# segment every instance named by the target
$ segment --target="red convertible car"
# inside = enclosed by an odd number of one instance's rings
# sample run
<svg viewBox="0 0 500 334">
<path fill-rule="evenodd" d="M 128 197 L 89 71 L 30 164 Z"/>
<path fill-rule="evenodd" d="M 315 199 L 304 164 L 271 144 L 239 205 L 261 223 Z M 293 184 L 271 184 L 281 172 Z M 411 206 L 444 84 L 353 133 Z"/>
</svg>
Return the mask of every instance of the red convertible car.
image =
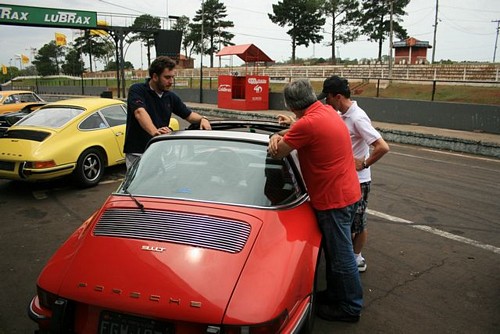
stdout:
<svg viewBox="0 0 500 334">
<path fill-rule="evenodd" d="M 47 263 L 37 280 L 37 294 L 29 304 L 29 316 L 39 324 L 39 333 L 154 333 L 160 334 L 201 333 L 311 333 L 314 318 L 313 307 L 321 237 L 302 179 L 295 152 L 281 160 L 272 159 L 267 153 L 268 134 L 282 129 L 277 123 L 253 121 L 212 121 L 213 131 L 185 130 L 153 138 L 141 159 L 128 171 L 122 184 L 91 217 L 76 230 Z"/>
</svg>

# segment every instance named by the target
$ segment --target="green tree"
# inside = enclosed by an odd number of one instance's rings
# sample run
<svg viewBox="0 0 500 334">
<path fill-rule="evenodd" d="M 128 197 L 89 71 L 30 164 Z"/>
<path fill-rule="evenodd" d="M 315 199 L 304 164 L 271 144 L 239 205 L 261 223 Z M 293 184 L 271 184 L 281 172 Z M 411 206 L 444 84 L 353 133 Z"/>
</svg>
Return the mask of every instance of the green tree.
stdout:
<svg viewBox="0 0 500 334">
<path fill-rule="evenodd" d="M 93 58 L 96 59 L 103 59 L 105 60 L 109 53 L 110 48 L 114 50 L 114 44 L 110 41 L 106 35 L 96 35 L 92 33 L 88 30 L 86 30 L 84 36 L 76 38 L 73 44 L 73 48 L 77 49 L 79 53 L 85 54 L 89 56 L 89 69 L 92 73 L 96 61 L 93 62 Z"/>
<path fill-rule="evenodd" d="M 161 19 L 158 17 L 154 17 L 148 14 L 144 14 L 136 18 L 133 23 L 131 27 L 132 29 L 136 29 L 133 36 L 126 40 L 127 43 L 132 43 L 140 40 L 147 49 L 148 69 L 151 63 L 151 49 L 155 44 L 155 39 L 154 41 L 155 34 L 161 27 Z"/>
<path fill-rule="evenodd" d="M 180 16 L 177 20 L 175 24 L 173 25 L 172 29 L 181 32 L 183 37 L 182 38 L 181 46 L 184 51 L 184 56 L 189 57 L 190 55 L 190 51 L 188 50 L 192 50 L 192 46 L 194 45 L 194 41 L 191 37 L 190 39 L 191 30 L 189 25 L 190 21 L 190 19 L 186 16 Z"/>
<path fill-rule="evenodd" d="M 66 55 L 65 59 L 65 63 L 62 66 L 62 70 L 64 74 L 75 76 L 80 76 L 84 71 L 84 63 L 81 59 L 81 55 L 79 51 L 73 48 L 69 50 L 69 51 Z"/>
<path fill-rule="evenodd" d="M 323 40 L 323 36 L 318 33 L 322 31 L 325 21 L 323 14 L 322 7 L 323 1 L 319 0 L 283 0 L 273 5 L 273 14 L 267 14 L 272 22 L 282 27 L 291 27 L 286 33 L 291 37 L 292 53 L 292 63 L 295 63 L 296 53 L 296 47 L 302 45 L 308 47 L 310 43 L 318 43 Z"/>
<path fill-rule="evenodd" d="M 104 71 L 115 71 L 117 70 L 117 66 L 115 61 L 109 61 L 106 66 L 105 65 Z M 135 68 L 134 67 L 133 64 L 129 61 L 125 61 L 124 65 L 124 69 L 130 70 Z"/>
<path fill-rule="evenodd" d="M 357 9 L 359 5 L 359 0 L 324 0 L 324 4 L 322 6 L 324 13 L 327 17 L 331 17 L 331 42 L 327 45 L 331 46 L 331 64 L 337 64 L 336 49 L 336 41 L 339 41 L 344 44 L 355 40 L 359 34 L 358 30 L 351 24 L 351 16 L 347 15 Z"/>
<path fill-rule="evenodd" d="M 200 30 L 196 31 L 195 24 L 190 24 L 189 26 L 189 30 L 188 35 L 184 36 L 183 35 L 183 40 L 182 44 L 184 41 L 189 45 L 187 55 L 188 53 L 188 57 L 192 57 L 193 54 L 201 54 L 202 50 L 201 37 L 201 32 Z M 206 51 L 208 48 L 206 41 L 204 39 L 203 44 L 203 52 L 204 54 L 208 53 Z"/>
<path fill-rule="evenodd" d="M 110 61 L 116 57 L 116 48 L 115 43 L 111 36 L 107 36 L 105 39 L 106 43 L 103 46 L 103 54 L 100 58 L 104 63 L 106 68 L 106 66 Z"/>
<path fill-rule="evenodd" d="M 32 65 L 30 65 L 19 71 L 19 75 L 26 76 L 34 76 L 38 74 L 36 70 L 36 67 Z"/>
<path fill-rule="evenodd" d="M 20 72 L 19 68 L 18 68 L 14 66 L 7 66 L 7 73 L 5 74 L 4 75 L 2 71 L 0 71 L 0 83 L 3 83 L 8 81 L 18 76 Z"/>
<path fill-rule="evenodd" d="M 226 29 L 234 27 L 233 21 L 224 20 L 227 16 L 225 5 L 218 0 L 207 0 L 202 3 L 202 7 L 196 13 L 193 22 L 200 22 L 189 24 L 193 34 L 189 38 L 198 44 L 194 49 L 201 53 L 201 26 L 203 23 L 203 44 L 207 39 L 208 43 L 208 48 L 203 47 L 203 53 L 209 55 L 210 55 L 210 67 L 213 67 L 214 54 L 218 52 L 223 46 L 234 45 L 231 41 L 235 36 Z"/>
<path fill-rule="evenodd" d="M 59 60 L 64 54 L 64 50 L 62 46 L 57 46 L 55 41 L 51 41 L 38 50 L 37 56 L 35 54 L 35 59 L 32 63 L 36 68 L 38 73 L 43 76 L 59 74 Z"/>
<path fill-rule="evenodd" d="M 399 39 L 405 39 L 408 37 L 407 32 L 401 25 L 402 17 L 407 14 L 404 9 L 409 4 L 410 0 L 362 0 L 362 7 L 348 15 L 352 17 L 350 17 L 360 29 L 362 35 L 367 36 L 369 41 L 373 41 L 378 42 L 378 60 L 382 61 L 382 45 L 385 39 L 390 37 L 391 25 L 391 2 L 392 4 L 392 20 L 393 32 Z"/>
</svg>

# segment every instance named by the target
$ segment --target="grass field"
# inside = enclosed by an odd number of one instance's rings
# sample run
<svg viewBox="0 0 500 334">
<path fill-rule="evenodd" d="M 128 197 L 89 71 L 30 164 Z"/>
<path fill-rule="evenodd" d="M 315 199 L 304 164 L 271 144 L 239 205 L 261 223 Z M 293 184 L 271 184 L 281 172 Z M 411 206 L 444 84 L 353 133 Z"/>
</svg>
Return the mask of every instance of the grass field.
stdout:
<svg viewBox="0 0 500 334">
<path fill-rule="evenodd" d="M 459 85 L 436 85 L 434 97 L 434 101 L 458 102 L 465 103 L 481 104 L 500 105 L 500 85 L 497 87 L 486 87 Z M 432 97 L 432 85 L 398 84 L 390 84 L 387 88 L 379 90 L 379 97 L 430 101 Z M 361 96 L 376 96 L 376 86 L 373 84 L 362 88 Z"/>
<path fill-rule="evenodd" d="M 449 102 L 495 105 L 500 105 L 500 84 L 496 87 L 491 87 L 464 85 L 436 85 L 434 96 L 434 101 Z M 390 98 L 416 100 L 432 101 L 432 84 L 414 84 L 392 83 L 385 88 L 381 87 L 378 91 L 378 97 L 383 98 Z M 356 96 L 369 97 L 377 97 L 377 85 L 374 83 L 364 85 L 353 83 L 351 89 L 353 93 L 352 97 L 354 100 Z M 313 82 L 316 91 L 321 91 L 322 86 L 322 82 Z"/>
</svg>

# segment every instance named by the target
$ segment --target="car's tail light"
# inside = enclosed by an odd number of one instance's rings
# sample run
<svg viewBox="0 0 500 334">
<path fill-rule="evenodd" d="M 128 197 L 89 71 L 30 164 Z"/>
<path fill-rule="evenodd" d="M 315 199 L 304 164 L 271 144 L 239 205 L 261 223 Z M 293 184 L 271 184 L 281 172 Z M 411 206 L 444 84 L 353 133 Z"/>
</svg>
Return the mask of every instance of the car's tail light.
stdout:
<svg viewBox="0 0 500 334">
<path fill-rule="evenodd" d="M 284 311 L 281 315 L 270 321 L 265 323 L 257 324 L 242 326 L 231 326 L 227 325 L 221 327 L 211 326 L 207 329 L 207 333 L 219 334 L 273 334 L 278 333 L 288 319 L 288 312 Z"/>
<path fill-rule="evenodd" d="M 57 166 L 54 160 L 50 160 L 48 161 L 40 161 L 26 162 L 25 167 L 25 168 L 38 169 L 49 168 Z"/>
<path fill-rule="evenodd" d="M 39 300 L 40 306 L 41 306 L 50 310 L 52 310 L 54 304 L 58 297 L 57 295 L 49 292 L 37 286 L 37 293 Z"/>
</svg>

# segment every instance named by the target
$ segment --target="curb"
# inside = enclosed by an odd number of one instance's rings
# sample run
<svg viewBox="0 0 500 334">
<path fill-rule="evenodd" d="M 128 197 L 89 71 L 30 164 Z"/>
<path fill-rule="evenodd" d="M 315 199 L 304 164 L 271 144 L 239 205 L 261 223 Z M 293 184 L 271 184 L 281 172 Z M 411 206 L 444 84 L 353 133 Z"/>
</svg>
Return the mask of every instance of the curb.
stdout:
<svg viewBox="0 0 500 334">
<path fill-rule="evenodd" d="M 403 131 L 381 128 L 376 128 L 382 135 L 384 139 L 390 142 L 414 145 L 449 151 L 479 155 L 496 158 L 500 158 L 500 146 L 494 143 L 457 138 L 434 135 L 425 134 L 414 132 Z"/>
<path fill-rule="evenodd" d="M 189 107 L 193 110 L 198 112 L 203 115 L 221 118 L 242 119 L 260 120 L 271 121 L 276 121 L 275 115 L 251 112 L 241 112 L 229 110 L 194 107 Z"/>
</svg>

